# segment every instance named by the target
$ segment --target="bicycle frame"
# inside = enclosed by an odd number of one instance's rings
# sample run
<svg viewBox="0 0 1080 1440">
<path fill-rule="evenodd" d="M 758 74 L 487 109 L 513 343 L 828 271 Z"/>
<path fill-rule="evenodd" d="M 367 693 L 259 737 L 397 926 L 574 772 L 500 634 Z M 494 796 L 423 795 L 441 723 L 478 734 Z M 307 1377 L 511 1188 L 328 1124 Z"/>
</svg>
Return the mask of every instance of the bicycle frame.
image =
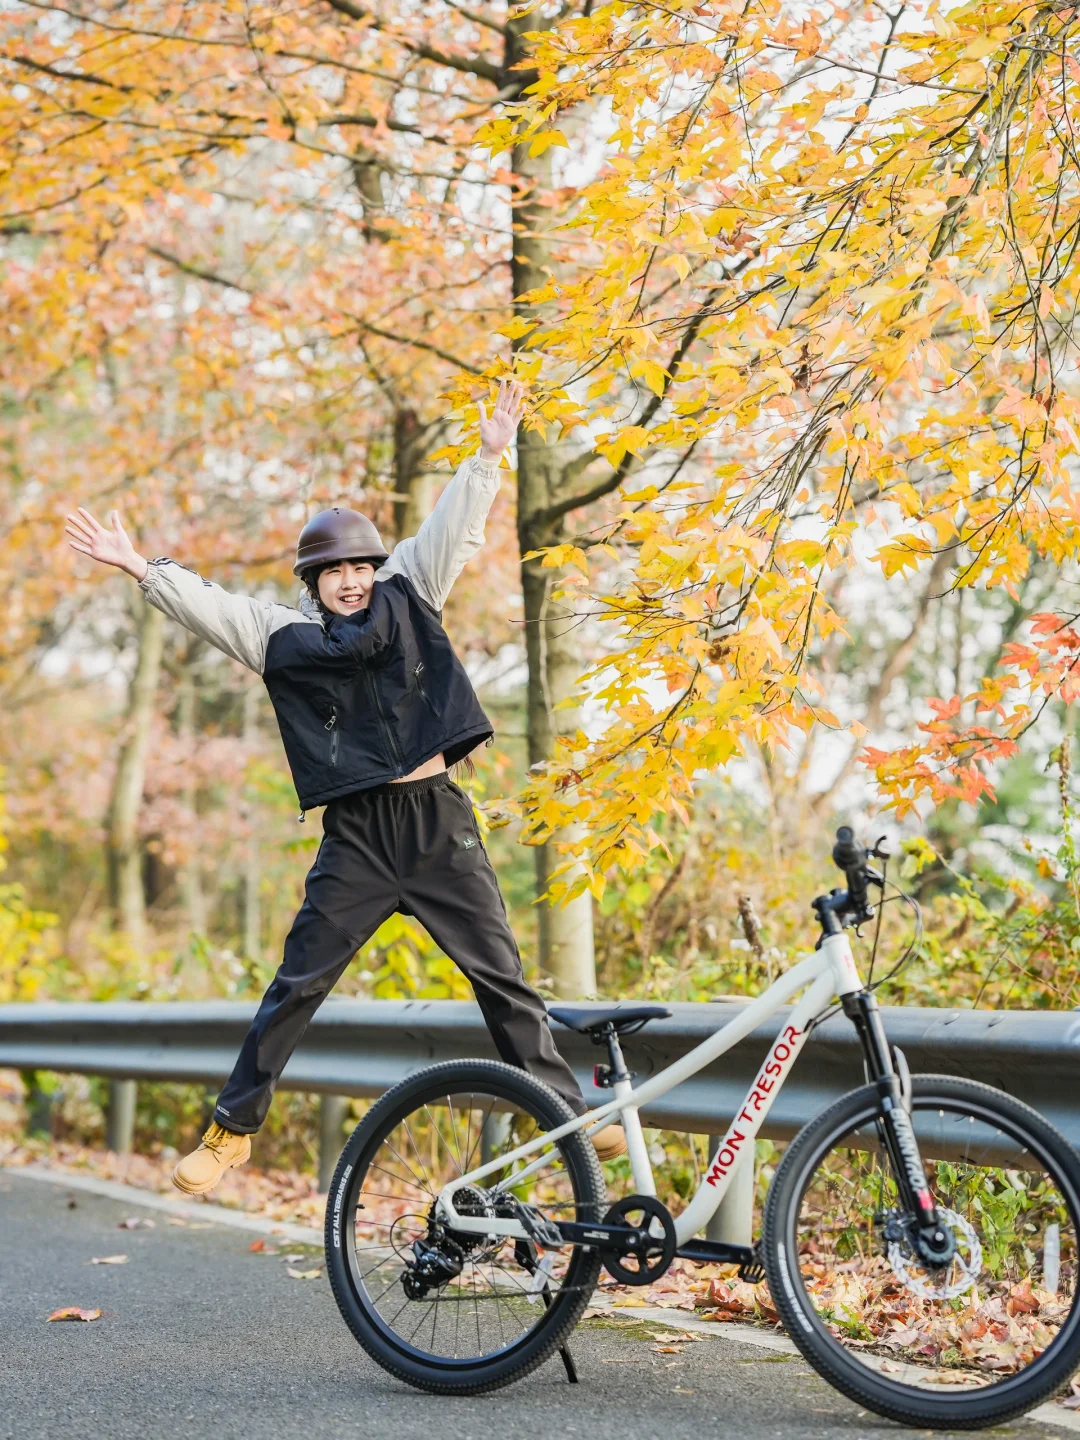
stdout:
<svg viewBox="0 0 1080 1440">
<path fill-rule="evenodd" d="M 853 996 L 864 989 L 846 933 L 826 934 L 817 950 L 803 957 L 735 1018 L 676 1062 L 635 1088 L 630 1079 L 615 1083 L 613 1099 L 444 1185 L 436 1200 L 436 1215 L 456 1231 L 528 1239 L 527 1231 L 517 1219 L 459 1215 L 453 1205 L 454 1195 L 464 1186 L 477 1184 L 513 1165 L 519 1166 L 491 1189 L 506 1192 L 547 1164 L 548 1155 L 529 1161 L 553 1142 L 582 1129 L 591 1134 L 618 1116 L 622 1119 L 636 1192 L 654 1197 L 656 1189 L 639 1116 L 640 1109 L 705 1068 L 802 992 L 792 1015 L 773 1045 L 709 1164 L 697 1193 L 674 1222 L 680 1247 L 705 1228 L 722 1201 L 740 1158 L 753 1151 L 755 1138 L 816 1020 L 836 997 Z"/>
</svg>

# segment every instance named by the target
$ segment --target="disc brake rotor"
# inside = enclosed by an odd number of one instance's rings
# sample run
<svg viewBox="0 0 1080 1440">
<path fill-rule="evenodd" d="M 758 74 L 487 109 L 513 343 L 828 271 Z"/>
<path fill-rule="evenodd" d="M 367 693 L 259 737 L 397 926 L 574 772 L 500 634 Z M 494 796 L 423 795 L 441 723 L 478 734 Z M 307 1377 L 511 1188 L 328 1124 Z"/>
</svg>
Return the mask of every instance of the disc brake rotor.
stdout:
<svg viewBox="0 0 1080 1440">
<path fill-rule="evenodd" d="M 982 1247 L 974 1228 L 964 1217 L 949 1209 L 939 1209 L 938 1214 L 953 1230 L 957 1237 L 967 1248 L 966 1259 L 958 1247 L 944 1274 L 955 1265 L 960 1271 L 959 1277 L 951 1282 L 935 1284 L 909 1271 L 908 1264 L 912 1258 L 900 1241 L 892 1240 L 887 1245 L 887 1261 L 899 1281 L 919 1298 L 952 1299 L 964 1294 L 974 1286 L 982 1267 Z"/>
</svg>

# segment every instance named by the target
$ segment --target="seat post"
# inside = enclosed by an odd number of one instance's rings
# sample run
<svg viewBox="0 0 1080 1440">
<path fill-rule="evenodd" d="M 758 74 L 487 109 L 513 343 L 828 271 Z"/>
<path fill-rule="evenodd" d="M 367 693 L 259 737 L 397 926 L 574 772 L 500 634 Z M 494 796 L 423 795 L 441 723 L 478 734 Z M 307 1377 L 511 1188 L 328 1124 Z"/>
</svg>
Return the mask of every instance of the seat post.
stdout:
<svg viewBox="0 0 1080 1440">
<path fill-rule="evenodd" d="M 627 1068 L 615 1024 L 609 1020 L 604 1026 L 600 1033 L 602 1038 L 607 1045 L 612 1083 L 630 1082 L 632 1078 Z"/>
<path fill-rule="evenodd" d="M 624 1129 L 634 1183 L 638 1194 L 655 1196 L 656 1190 L 638 1110 L 630 1105 L 621 1112 L 621 1122 Z M 633 1078 L 626 1065 L 619 1038 L 616 1021 L 607 1021 L 598 1033 L 597 1039 L 606 1042 L 610 1066 L 610 1083 L 617 1099 L 626 1100 L 632 1094 Z"/>
</svg>

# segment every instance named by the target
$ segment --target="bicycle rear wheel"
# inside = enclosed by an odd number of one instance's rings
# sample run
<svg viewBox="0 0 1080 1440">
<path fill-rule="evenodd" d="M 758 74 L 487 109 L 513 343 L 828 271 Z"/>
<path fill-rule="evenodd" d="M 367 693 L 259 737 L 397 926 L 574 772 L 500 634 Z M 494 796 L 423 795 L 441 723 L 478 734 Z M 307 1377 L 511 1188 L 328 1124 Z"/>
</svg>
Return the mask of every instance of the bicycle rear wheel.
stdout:
<svg viewBox="0 0 1080 1440">
<path fill-rule="evenodd" d="M 553 1353 L 580 1318 L 598 1279 L 601 1263 L 596 1251 L 540 1248 L 531 1242 L 446 1229 L 433 1213 L 441 1186 L 574 1118 L 565 1102 L 540 1081 L 498 1062 L 464 1061 L 434 1066 L 399 1084 L 374 1105 L 347 1143 L 327 1196 L 326 1263 L 337 1303 L 357 1340 L 385 1370 L 419 1388 L 440 1393 L 474 1394 L 494 1389 L 528 1373 Z M 454 1205 L 460 1215 L 511 1217 L 521 1200 L 549 1220 L 600 1221 L 605 1205 L 604 1182 L 592 1144 L 579 1132 L 545 1148 L 542 1167 L 511 1188 L 498 1187 L 513 1166 L 457 1193 Z"/>
<path fill-rule="evenodd" d="M 999 1091 L 952 1077 L 925 1075 L 912 1078 L 912 1119 L 935 1204 L 956 1240 L 956 1255 L 947 1266 L 933 1270 L 919 1262 L 878 1133 L 879 1095 L 871 1085 L 844 1097 L 796 1136 L 777 1171 L 765 1207 L 762 1248 L 772 1297 L 793 1341 L 822 1376 L 855 1401 L 893 1420 L 936 1428 L 975 1429 L 1011 1420 L 1063 1389 L 1080 1362 L 1080 1311 L 1077 1276 L 1080 1253 L 1080 1158 L 1037 1112 Z"/>
</svg>

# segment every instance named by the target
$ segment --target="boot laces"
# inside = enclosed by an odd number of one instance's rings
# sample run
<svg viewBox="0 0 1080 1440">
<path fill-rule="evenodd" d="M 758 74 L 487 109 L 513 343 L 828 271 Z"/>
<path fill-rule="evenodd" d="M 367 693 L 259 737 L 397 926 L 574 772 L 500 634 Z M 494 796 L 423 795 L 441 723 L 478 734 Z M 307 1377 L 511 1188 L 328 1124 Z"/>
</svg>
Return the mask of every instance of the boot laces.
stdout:
<svg viewBox="0 0 1080 1440">
<path fill-rule="evenodd" d="M 217 1154 L 231 1137 L 231 1132 L 227 1131 L 215 1122 L 211 1124 L 202 1138 L 202 1146 Z"/>
</svg>

